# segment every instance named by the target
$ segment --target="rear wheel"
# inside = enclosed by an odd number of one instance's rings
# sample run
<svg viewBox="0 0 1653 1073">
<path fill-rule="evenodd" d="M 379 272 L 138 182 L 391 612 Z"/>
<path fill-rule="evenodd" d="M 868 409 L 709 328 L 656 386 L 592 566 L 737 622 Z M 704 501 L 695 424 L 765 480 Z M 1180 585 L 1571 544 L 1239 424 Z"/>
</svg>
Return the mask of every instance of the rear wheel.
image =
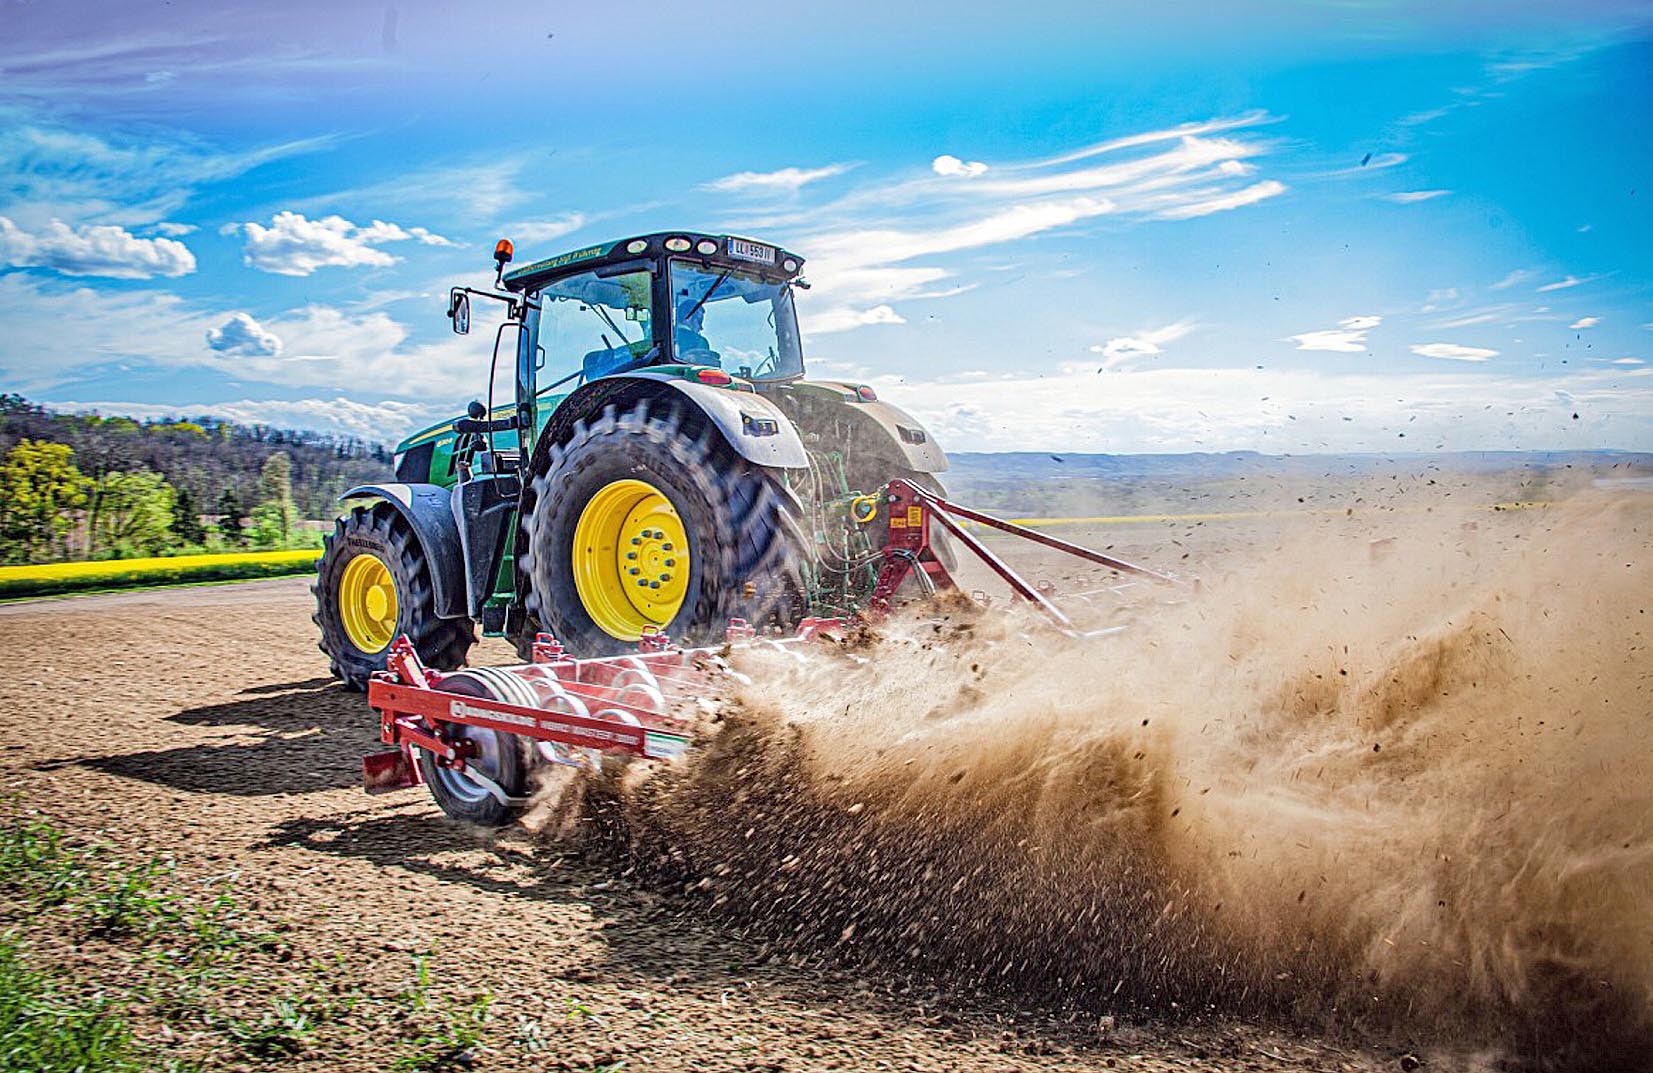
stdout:
<svg viewBox="0 0 1653 1073">
<path fill-rule="evenodd" d="M 438 765 L 433 754 L 423 748 L 417 753 L 421 774 L 436 803 L 449 818 L 484 826 L 503 826 L 513 821 L 521 812 L 520 804 L 499 800 L 490 789 L 466 773 Z M 520 798 L 527 792 L 529 761 L 527 742 L 519 736 L 495 730 L 451 723 L 446 737 L 450 744 L 468 741 L 474 746 L 473 755 L 466 759 L 466 765 L 495 783 L 509 798 Z M 445 677 L 437 688 L 461 696 L 491 699 L 527 707 L 540 706 L 531 688 L 522 679 L 496 668 L 475 668 Z"/>
<path fill-rule="evenodd" d="M 762 625 L 791 625 L 801 614 L 799 567 L 802 539 L 793 503 L 774 471 L 755 466 L 735 454 L 710 429 L 683 426 L 693 414 L 676 407 L 654 408 L 645 401 L 623 415 L 611 407 L 590 423 L 579 423 L 568 441 L 552 448 L 546 469 L 535 477 L 523 521 L 523 570 L 529 582 L 527 612 L 573 651 L 583 655 L 627 650 L 652 629 L 691 645 L 720 639 L 731 616 Z"/>
<path fill-rule="evenodd" d="M 475 639 L 475 625 L 468 619 L 437 618 L 429 565 L 422 547 L 408 523 L 392 507 L 357 507 L 336 522 L 334 533 L 327 536 L 312 591 L 317 602 L 313 620 L 322 631 L 318 647 L 328 655 L 331 671 L 350 689 L 363 690 L 372 672 L 384 669 L 389 646 L 397 635 L 408 634 L 422 661 L 434 668 L 448 670 L 462 666 Z"/>
</svg>

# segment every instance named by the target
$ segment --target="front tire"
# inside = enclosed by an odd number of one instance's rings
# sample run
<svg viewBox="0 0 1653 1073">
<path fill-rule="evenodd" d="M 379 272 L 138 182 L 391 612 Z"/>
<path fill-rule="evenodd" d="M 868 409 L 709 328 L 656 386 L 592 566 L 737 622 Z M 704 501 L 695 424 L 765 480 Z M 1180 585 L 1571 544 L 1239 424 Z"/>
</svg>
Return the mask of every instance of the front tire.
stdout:
<svg viewBox="0 0 1653 1073">
<path fill-rule="evenodd" d="M 392 507 L 372 507 L 358 506 L 336 522 L 334 532 L 327 536 L 312 591 L 317 604 L 313 619 L 322 633 L 317 646 L 328 656 L 330 670 L 350 690 L 363 691 L 371 674 L 385 668 L 389 646 L 396 636 L 407 634 L 425 665 L 447 671 L 462 666 L 475 639 L 475 625 L 469 618 L 447 619 L 437 617 L 428 559 L 412 527 Z"/>
<path fill-rule="evenodd" d="M 790 627 L 802 613 L 800 559 L 803 540 L 793 502 L 775 472 L 746 462 L 707 427 L 684 427 L 695 414 L 680 407 L 652 407 L 647 400 L 621 416 L 612 406 L 593 421 L 578 423 L 568 441 L 552 447 L 545 468 L 534 479 L 524 513 L 522 541 L 528 613 L 577 655 L 595 655 L 631 650 L 645 631 L 656 629 L 682 644 L 703 644 L 721 639 L 732 616 L 763 626 Z"/>
</svg>

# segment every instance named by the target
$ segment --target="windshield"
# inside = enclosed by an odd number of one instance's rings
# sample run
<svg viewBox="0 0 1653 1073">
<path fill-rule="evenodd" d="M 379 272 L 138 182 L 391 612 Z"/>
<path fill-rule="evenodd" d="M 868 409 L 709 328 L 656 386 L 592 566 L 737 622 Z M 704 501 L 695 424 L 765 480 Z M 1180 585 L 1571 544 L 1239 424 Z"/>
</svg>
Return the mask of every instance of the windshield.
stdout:
<svg viewBox="0 0 1653 1073">
<path fill-rule="evenodd" d="M 538 292 L 541 308 L 538 341 L 551 369 L 548 388 L 577 377 L 587 381 L 646 365 L 656 357 L 651 324 L 651 273 L 646 270 L 616 272 L 597 270 L 559 280 Z"/>
<path fill-rule="evenodd" d="M 791 287 L 786 283 L 766 279 L 757 274 L 734 268 L 713 268 L 673 261 L 670 268 L 675 359 L 686 364 L 713 366 L 744 378 L 760 380 L 788 379 L 803 374 L 803 362 Z"/>
</svg>

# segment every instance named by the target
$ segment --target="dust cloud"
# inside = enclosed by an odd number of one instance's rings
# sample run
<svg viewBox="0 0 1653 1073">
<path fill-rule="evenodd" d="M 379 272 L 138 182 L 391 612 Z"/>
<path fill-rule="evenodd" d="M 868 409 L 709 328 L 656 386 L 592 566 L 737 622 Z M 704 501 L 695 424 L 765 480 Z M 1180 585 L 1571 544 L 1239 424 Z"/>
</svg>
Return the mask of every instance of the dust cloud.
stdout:
<svg viewBox="0 0 1653 1073">
<path fill-rule="evenodd" d="M 941 973 L 952 986 L 1012 989 L 1098 1013 L 1258 1015 L 1359 1036 L 1561 1068 L 1653 1068 L 1653 662 L 1648 651 L 1653 497 L 1584 496 L 1544 511 L 1383 518 L 1378 529 L 1341 517 L 1267 541 L 1242 560 L 1202 564 L 1201 588 L 1109 639 L 1071 642 L 1009 615 L 935 609 L 803 658 L 756 651 L 738 662 L 750 681 L 725 702 L 695 763 L 631 781 L 618 800 L 625 846 L 640 869 L 673 882 L 770 939 L 824 941 L 848 954 Z"/>
</svg>

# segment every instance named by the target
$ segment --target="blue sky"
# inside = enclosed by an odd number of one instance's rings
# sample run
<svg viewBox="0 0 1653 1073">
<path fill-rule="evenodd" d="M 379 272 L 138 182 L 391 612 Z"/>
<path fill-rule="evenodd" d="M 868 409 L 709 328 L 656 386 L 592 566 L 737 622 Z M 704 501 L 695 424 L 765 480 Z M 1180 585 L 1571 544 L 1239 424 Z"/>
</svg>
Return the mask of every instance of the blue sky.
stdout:
<svg viewBox="0 0 1653 1073">
<path fill-rule="evenodd" d="M 601 13 L 548 5 L 15 3 L 0 46 L 0 386 L 56 405 L 152 415 L 207 413 L 389 438 L 459 410 L 485 383 L 490 331 L 452 337 L 441 312 L 450 283 L 487 283 L 494 239 L 509 234 L 524 258 L 672 226 L 731 231 L 779 242 L 807 257 L 806 352 L 816 374 L 864 380 L 924 418 L 951 450 L 1166 451 L 1249 449 L 1276 452 L 1653 447 L 1653 4 L 1401 3 L 1054 4 L 620 5 Z"/>
</svg>

